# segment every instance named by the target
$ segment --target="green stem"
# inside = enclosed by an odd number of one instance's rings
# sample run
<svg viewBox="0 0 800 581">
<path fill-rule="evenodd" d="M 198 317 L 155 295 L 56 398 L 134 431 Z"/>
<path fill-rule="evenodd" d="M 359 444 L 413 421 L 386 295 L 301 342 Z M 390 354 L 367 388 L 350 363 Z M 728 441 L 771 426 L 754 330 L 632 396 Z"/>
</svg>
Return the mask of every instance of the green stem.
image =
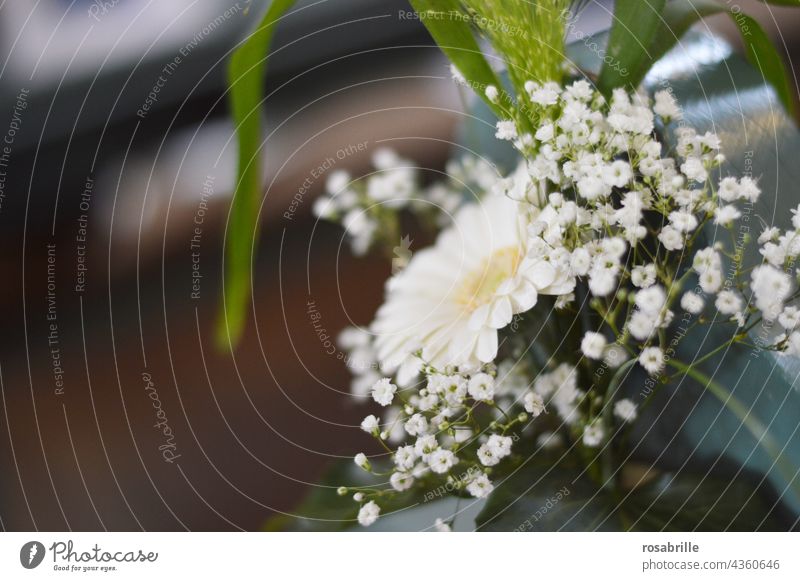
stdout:
<svg viewBox="0 0 800 581">
<path fill-rule="evenodd" d="M 613 407 L 612 403 L 618 390 L 622 380 L 629 368 L 636 363 L 636 359 L 630 359 L 621 365 L 617 370 L 611 380 L 606 391 L 602 413 L 603 423 L 607 433 L 611 433 L 613 420 Z M 603 488 L 609 489 L 613 488 L 614 478 L 613 448 L 610 441 L 606 444 L 601 456 Z"/>
</svg>

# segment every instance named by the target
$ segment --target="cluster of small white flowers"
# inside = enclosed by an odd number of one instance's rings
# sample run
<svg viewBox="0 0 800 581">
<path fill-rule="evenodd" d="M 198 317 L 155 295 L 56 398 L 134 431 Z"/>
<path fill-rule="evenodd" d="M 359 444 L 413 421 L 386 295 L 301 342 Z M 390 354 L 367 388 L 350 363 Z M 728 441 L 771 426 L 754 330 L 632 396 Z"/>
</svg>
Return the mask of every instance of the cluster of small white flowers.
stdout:
<svg viewBox="0 0 800 581">
<path fill-rule="evenodd" d="M 496 361 L 462 368 L 435 369 L 421 359 L 424 345 L 411 366 L 392 373 L 420 378 L 422 387 L 381 375 L 369 339 L 351 332 L 342 339 L 343 347 L 371 365 L 350 365 L 357 373 L 352 392 L 389 409 L 383 423 L 374 415 L 366 416 L 360 427 L 380 440 L 396 443 L 389 483 L 394 491 L 403 492 L 423 478 L 455 478 L 454 468 L 469 474 L 455 485 L 477 498 L 492 492 L 491 471 L 512 454 L 514 428 L 525 429 L 529 421 L 552 409 L 561 424 L 559 431 L 539 433 L 537 441 L 543 451 L 560 447 L 566 434 L 587 449 L 598 449 L 614 436 L 608 418 L 599 409 L 608 409 L 621 427 L 638 420 L 638 405 L 628 398 L 606 401 L 581 374 L 584 365 L 617 368 L 625 361 L 638 364 L 650 375 L 660 375 L 670 362 L 663 339 L 679 308 L 703 323 L 709 304 L 722 318 L 742 327 L 757 320 L 777 321 L 784 331 L 774 342 L 773 349 L 800 356 L 800 309 L 790 304 L 797 285 L 796 259 L 800 253 L 800 205 L 793 213 L 792 230 L 765 229 L 758 241 L 765 263 L 747 273 L 737 261 L 725 274 L 725 257 L 736 258 L 721 243 L 695 250 L 704 227 L 731 228 L 742 215 L 742 205 L 755 203 L 761 191 L 753 178 L 717 177 L 724 159 L 717 136 L 682 127 L 675 130 L 674 157 L 669 157 L 654 131 L 683 116 L 670 92 L 657 92 L 653 103 L 646 96 L 615 90 L 609 102 L 582 79 L 563 89 L 556 84 L 525 83 L 526 98 L 534 107 L 523 112 L 537 129 L 531 133 L 514 117 L 497 122 L 496 138 L 513 142 L 523 159 L 510 176 L 499 180 L 487 163 L 466 160 L 448 167 L 453 181 L 514 199 L 523 238 L 518 271 L 524 275 L 504 283 L 503 292 L 520 291 L 517 310 L 483 309 L 481 317 L 500 316 L 504 327 L 514 314 L 530 311 L 538 293 L 553 295 L 556 310 L 589 307 L 595 328 L 582 334 L 578 356 L 554 357 L 537 369 L 525 368 L 501 351 Z M 367 490 L 354 497 L 362 506 L 359 521 L 370 524 L 380 511 Z M 433 186 L 427 193 L 446 199 L 455 188 Z M 370 461 L 360 454 L 355 463 L 371 472 Z M 485 93 L 492 102 L 500 98 L 492 87 Z M 576 294 L 587 299 L 576 307 Z M 520 286 L 534 280 L 532 289 Z"/>
<path fill-rule="evenodd" d="M 520 123 L 511 131 L 511 119 L 498 122 L 498 138 L 511 140 L 523 155 L 523 163 L 496 187 L 526 208 L 530 238 L 527 261 L 546 260 L 559 274 L 568 273 L 574 287 L 584 281 L 605 324 L 616 314 L 615 304 L 629 300 L 634 306 L 620 325 L 625 337 L 640 343 L 633 353 L 648 373 L 658 374 L 666 363 L 660 347 L 653 345 L 659 332 L 670 325 L 675 313 L 670 309 L 676 301 L 691 315 L 701 315 L 708 302 L 722 316 L 743 327 L 755 313 L 767 321 L 779 317 L 797 284 L 793 265 L 800 254 L 800 207 L 793 211 L 793 228 L 784 232 L 768 227 L 758 239 L 766 264 L 753 269 L 749 282 L 739 269 L 725 280 L 721 244 L 695 252 L 691 269 L 697 278 L 697 287 L 681 293 L 680 273 L 682 256 L 691 256 L 700 231 L 707 223 L 730 229 L 742 215 L 740 204 L 755 204 L 761 192 L 752 176 L 714 178 L 724 159 L 719 138 L 714 133 L 699 134 L 689 126 L 675 129 L 674 157 L 667 156 L 653 129 L 683 117 L 673 96 L 667 91 L 657 92 L 654 106 L 646 96 L 615 90 L 609 103 L 585 81 L 580 80 L 563 89 L 554 84 L 526 83 L 525 90 L 534 108 L 535 134 L 524 134 Z M 612 347 L 601 330 L 583 335 L 580 352 L 589 359 L 601 361 Z M 793 326 L 776 341 L 776 348 L 791 351 L 800 340 Z M 573 301 L 573 293 L 560 297 L 557 309 Z M 663 248 L 652 253 L 652 238 Z"/>
<path fill-rule="evenodd" d="M 366 253 L 380 229 L 379 210 L 388 208 L 394 210 L 405 208 L 415 199 L 418 190 L 416 169 L 413 163 L 399 156 L 392 149 L 380 148 L 372 155 L 372 163 L 377 171 L 364 180 L 354 180 L 346 170 L 336 170 L 331 173 L 326 181 L 326 193 L 315 200 L 313 206 L 313 213 L 319 218 L 335 221 L 340 221 L 350 239 L 353 252 L 358 255 Z"/>
<path fill-rule="evenodd" d="M 312 209 L 315 216 L 321 219 L 341 223 L 356 255 L 364 255 L 381 236 L 384 231 L 394 231 L 394 228 L 386 228 L 385 220 L 396 220 L 398 211 L 408 210 L 418 214 L 433 215 L 439 227 L 449 223 L 454 212 L 461 206 L 465 199 L 475 199 L 478 195 L 490 190 L 498 178 L 497 169 L 485 160 L 468 156 L 459 161 L 453 160 L 447 166 L 448 180 L 425 187 L 420 186 L 418 169 L 413 162 L 401 157 L 391 150 L 381 147 L 372 157 L 372 163 L 376 171 L 367 177 L 355 179 L 345 170 L 334 170 L 326 181 L 326 192 L 315 200 Z M 387 240 L 391 244 L 397 244 L 397 240 Z"/>
<path fill-rule="evenodd" d="M 377 416 L 370 414 L 361 422 L 361 429 L 383 442 L 391 439 L 390 434 L 396 427 L 399 431 L 389 471 L 389 483 L 393 492 L 404 492 L 420 481 L 444 478 L 476 498 L 484 498 L 495 488 L 489 476 L 489 470 L 511 454 L 513 443 L 512 428 L 524 429 L 530 418 L 539 417 L 545 410 L 544 399 L 540 393 L 528 389 L 508 363 L 466 371 L 457 369 L 437 370 L 422 362 L 421 370 L 425 386 L 418 390 L 400 390 L 388 376 L 377 379 L 369 392 L 374 402 L 393 411 L 393 417 L 382 424 Z M 366 527 L 377 519 L 380 510 L 374 499 L 372 488 L 354 493 L 354 498 L 361 506 L 359 522 Z M 353 459 L 362 470 L 373 472 L 375 468 L 365 454 L 360 453 Z M 556 395 L 562 388 L 549 390 L 556 407 L 568 398 Z M 358 349 L 365 348 L 360 335 L 358 341 L 344 341 Z M 479 420 L 479 411 L 488 414 L 488 427 Z M 552 375 L 551 382 L 559 381 L 560 371 Z M 357 336 L 354 331 L 348 330 L 343 337 Z"/>
</svg>

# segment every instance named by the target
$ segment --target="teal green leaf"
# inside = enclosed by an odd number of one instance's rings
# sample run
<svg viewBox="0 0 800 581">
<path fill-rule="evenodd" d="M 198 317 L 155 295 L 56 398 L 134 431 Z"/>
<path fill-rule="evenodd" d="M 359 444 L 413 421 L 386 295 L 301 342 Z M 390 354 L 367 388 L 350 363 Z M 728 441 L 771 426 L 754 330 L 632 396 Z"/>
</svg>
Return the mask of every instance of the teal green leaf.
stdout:
<svg viewBox="0 0 800 581">
<path fill-rule="evenodd" d="M 468 18 L 460 18 L 446 17 L 448 13 L 463 12 L 458 0 L 409 0 L 436 43 L 478 94 L 499 117 L 501 111 L 485 97 L 486 86 L 493 85 L 500 89 L 502 84 L 488 63 L 475 37 Z"/>
<path fill-rule="evenodd" d="M 791 114 L 795 114 L 795 103 L 788 73 L 781 57 L 770 39 L 755 19 L 741 14 L 737 16 L 731 13 L 732 18 L 739 28 L 744 42 L 748 61 L 761 72 L 766 82 L 772 85 L 785 109 Z"/>
<path fill-rule="evenodd" d="M 276 25 L 287 10 L 294 4 L 295 0 L 273 0 L 258 27 L 239 47 L 232 56 L 228 70 L 231 111 L 236 129 L 238 148 L 237 180 L 226 230 L 225 251 L 225 265 L 222 312 L 218 325 L 217 342 L 222 348 L 233 348 L 241 335 L 246 322 L 252 275 L 253 252 L 258 236 L 258 212 L 261 199 L 262 169 L 260 161 L 261 131 L 261 107 L 264 91 L 264 82 L 270 46 Z"/>
<path fill-rule="evenodd" d="M 475 520 L 479 531 L 565 531 L 576 532 L 600 530 L 611 531 L 621 530 L 623 524 L 613 516 L 613 505 L 602 491 L 586 476 L 582 476 L 580 464 L 571 460 L 536 453 L 506 478 L 493 478 L 495 486 L 483 510 Z"/>
<path fill-rule="evenodd" d="M 674 473 L 666 473 L 642 467 L 640 472 L 649 476 L 640 479 L 642 484 L 628 492 L 603 489 L 583 474 L 577 462 L 555 457 L 543 457 L 540 452 L 505 480 L 496 479 L 496 486 L 483 510 L 476 519 L 479 529 L 485 531 L 661 531 L 784 530 L 790 526 L 772 515 L 770 503 L 764 501 L 747 475 L 729 478 L 716 474 L 698 474 L 684 470 Z"/>
<path fill-rule="evenodd" d="M 612 25 L 609 35 L 606 58 L 599 75 L 598 86 L 601 92 L 608 96 L 614 88 L 621 87 L 635 88 L 641 80 L 636 78 L 633 72 L 642 70 L 645 64 L 656 62 L 650 53 L 650 43 L 661 22 L 661 15 L 667 0 L 616 0 Z"/>
<path fill-rule="evenodd" d="M 343 486 L 366 488 L 379 487 L 380 480 L 357 467 L 351 459 L 335 461 L 329 464 L 316 486 L 312 488 L 301 502 L 291 510 L 291 514 L 279 514 L 270 518 L 261 529 L 267 531 L 322 532 L 339 531 L 359 527 L 357 520 L 359 505 L 353 498 L 353 491 L 341 496 L 337 492 L 338 487 Z M 394 511 L 401 510 L 417 504 L 420 500 L 415 500 L 413 490 L 379 500 L 382 519 Z"/>
<path fill-rule="evenodd" d="M 788 112 L 794 113 L 794 101 L 788 74 L 780 56 L 769 38 L 759 24 L 752 18 L 741 12 L 733 12 L 726 3 L 715 0 L 673 0 L 667 4 L 663 12 L 663 19 L 653 37 L 653 41 L 648 50 L 648 58 L 643 61 L 640 68 L 633 70 L 628 82 L 632 85 L 639 85 L 653 64 L 667 53 L 696 22 L 705 17 L 725 12 L 729 14 L 739 30 L 745 47 L 747 60 L 762 74 L 766 82 L 773 86 L 781 102 Z"/>
<path fill-rule="evenodd" d="M 343 484 L 365 486 L 370 484 L 364 471 L 357 468 L 353 461 L 334 461 L 325 471 L 317 485 L 313 487 L 299 505 L 293 508 L 290 514 L 279 514 L 272 517 L 264 524 L 263 531 L 303 531 L 314 532 L 343 530 L 356 524 L 358 505 L 353 499 L 351 494 L 339 496 L 336 489 Z"/>
</svg>

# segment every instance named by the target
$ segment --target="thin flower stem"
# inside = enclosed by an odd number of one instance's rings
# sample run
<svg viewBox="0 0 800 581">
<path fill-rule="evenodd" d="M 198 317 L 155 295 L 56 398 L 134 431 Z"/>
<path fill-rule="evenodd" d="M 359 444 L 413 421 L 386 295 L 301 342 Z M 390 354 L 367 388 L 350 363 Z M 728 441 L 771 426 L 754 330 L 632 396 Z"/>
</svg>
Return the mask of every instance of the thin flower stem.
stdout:
<svg viewBox="0 0 800 581">
<path fill-rule="evenodd" d="M 627 374 L 628 370 L 636 363 L 636 359 L 630 359 L 621 365 L 617 370 L 609 383 L 605 396 L 602 413 L 602 419 L 607 433 L 612 433 L 613 413 L 613 407 L 612 402 L 623 379 Z M 614 472 L 613 449 L 609 441 L 605 446 L 601 455 L 602 473 L 602 486 L 607 489 L 611 489 L 614 484 Z"/>
</svg>

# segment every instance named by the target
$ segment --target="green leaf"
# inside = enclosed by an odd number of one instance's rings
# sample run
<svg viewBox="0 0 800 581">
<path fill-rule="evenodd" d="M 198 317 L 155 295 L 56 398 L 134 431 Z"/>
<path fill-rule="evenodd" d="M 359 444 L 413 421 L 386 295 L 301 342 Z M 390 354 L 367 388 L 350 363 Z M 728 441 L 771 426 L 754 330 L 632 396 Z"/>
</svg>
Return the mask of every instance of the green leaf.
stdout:
<svg viewBox="0 0 800 581">
<path fill-rule="evenodd" d="M 317 486 L 313 487 L 301 503 L 292 509 L 290 514 L 279 514 L 270 518 L 264 525 L 263 530 L 270 531 L 333 531 L 342 530 L 355 525 L 358 506 L 350 494 L 343 496 L 337 495 L 337 487 L 344 485 L 354 485 L 365 486 L 369 484 L 364 471 L 358 468 L 349 460 L 334 461 L 323 474 Z"/>
<path fill-rule="evenodd" d="M 739 28 L 745 45 L 747 60 L 760 71 L 766 81 L 773 86 L 781 102 L 789 114 L 794 115 L 795 111 L 795 105 L 788 73 L 781 57 L 770 39 L 755 19 L 743 14 L 737 15 L 730 13 L 733 20 Z"/>
<path fill-rule="evenodd" d="M 273 0 L 258 27 L 233 54 L 228 69 L 228 82 L 232 115 L 235 122 L 238 146 L 238 159 L 237 180 L 226 230 L 225 253 L 225 265 L 222 312 L 218 326 L 217 341 L 222 348 L 233 348 L 241 335 L 246 321 L 252 273 L 253 253 L 258 235 L 258 213 L 261 196 L 262 167 L 260 161 L 261 131 L 261 106 L 263 98 L 263 86 L 270 46 L 276 25 L 287 10 L 294 4 L 295 0 Z"/>
<path fill-rule="evenodd" d="M 797 478 L 797 473 L 795 469 L 785 456 L 782 450 L 764 425 L 733 393 L 692 365 L 687 365 L 676 359 L 670 359 L 667 363 L 672 367 L 695 380 L 709 392 L 739 419 L 743 425 L 773 461 L 774 466 L 780 471 L 790 484 L 793 489 L 800 493 L 800 482 Z"/>
<path fill-rule="evenodd" d="M 501 90 L 502 84 L 490 66 L 476 40 L 467 15 L 462 11 L 458 0 L 410 0 L 410 4 L 420 16 L 420 18 L 439 47 L 467 80 L 469 84 L 497 115 L 501 117 L 501 112 L 496 105 L 488 100 L 485 94 L 485 88 L 491 84 Z M 451 16 L 456 13 L 464 14 L 466 18 L 458 18 Z"/>
<path fill-rule="evenodd" d="M 666 0 L 616 0 L 605 60 L 598 79 L 598 87 L 607 97 L 614 88 L 625 86 L 636 87 L 641 80 L 631 73 L 641 70 L 646 63 L 653 63 L 657 59 L 651 58 L 649 46 L 660 23 Z"/>
<path fill-rule="evenodd" d="M 626 81 L 635 86 L 640 83 L 654 63 L 665 55 L 696 22 L 705 17 L 726 12 L 738 27 L 745 46 L 747 60 L 761 72 L 766 82 L 773 86 L 781 102 L 790 114 L 794 114 L 794 102 L 788 75 L 781 58 L 768 36 L 754 19 L 741 12 L 734 12 L 723 2 L 715 0 L 674 0 L 669 2 L 663 12 L 663 19 L 653 37 L 653 41 L 648 50 L 648 56 L 641 64 L 640 68 L 631 70 L 631 76 Z M 797 0 L 794 5 L 800 5 L 800 0 Z"/>
<path fill-rule="evenodd" d="M 684 470 L 672 474 L 642 467 L 638 472 L 648 478 L 633 478 L 631 484 L 642 483 L 631 490 L 611 492 L 600 487 L 582 473 L 578 462 L 553 455 L 548 457 L 539 452 L 505 480 L 499 479 L 484 509 L 476 520 L 481 531 L 618 531 L 622 530 L 657 531 L 786 530 L 788 523 L 782 523 L 771 515 L 771 505 L 764 502 L 747 476 L 741 474 L 734 478 L 712 473 L 701 475 Z"/>
<path fill-rule="evenodd" d="M 621 530 L 622 522 L 611 518 L 613 506 L 603 492 L 585 476 L 581 476 L 581 465 L 570 458 L 561 458 L 536 452 L 506 478 L 493 478 L 495 486 L 483 510 L 475 520 L 480 531 L 570 531 L 575 532 L 599 530 L 614 531 Z"/>
<path fill-rule="evenodd" d="M 763 500 L 750 480 L 744 475 L 730 479 L 712 474 L 698 474 L 682 470 L 673 474 L 664 474 L 652 483 L 635 490 L 620 503 L 620 509 L 625 515 L 630 530 L 675 532 L 692 531 L 718 532 L 723 531 L 745 531 L 786 530 L 789 523 L 783 524 L 771 514 L 772 506 Z"/>
<path fill-rule="evenodd" d="M 338 531 L 359 527 L 357 520 L 359 505 L 353 498 L 353 491 L 340 497 L 337 492 L 338 487 L 343 486 L 367 488 L 380 488 L 379 480 L 356 466 L 351 459 L 332 461 L 318 482 L 301 502 L 291 510 L 291 514 L 279 514 L 269 518 L 262 528 L 266 531 L 296 531 L 315 532 Z M 413 497 L 414 491 L 408 491 L 389 498 L 379 500 L 382 519 L 396 511 L 418 503 Z"/>
</svg>

